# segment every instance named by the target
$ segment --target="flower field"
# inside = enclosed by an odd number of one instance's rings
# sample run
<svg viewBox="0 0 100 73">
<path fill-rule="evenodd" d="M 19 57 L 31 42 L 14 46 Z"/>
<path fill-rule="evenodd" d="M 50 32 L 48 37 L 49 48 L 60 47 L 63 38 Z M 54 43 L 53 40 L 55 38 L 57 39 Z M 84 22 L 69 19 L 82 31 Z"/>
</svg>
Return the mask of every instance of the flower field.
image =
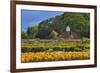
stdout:
<svg viewBox="0 0 100 73">
<path fill-rule="evenodd" d="M 90 58 L 90 53 L 88 52 L 42 52 L 34 53 L 30 52 L 28 53 L 22 53 L 21 56 L 21 61 L 24 62 L 34 62 L 47 61 L 57 61 L 70 60 L 86 60 Z"/>
<path fill-rule="evenodd" d="M 89 42 L 87 42 L 81 43 L 81 41 L 77 41 L 77 39 L 75 43 L 75 40 L 73 41 L 68 41 L 64 40 L 66 41 L 61 40 L 63 41 L 59 40 L 61 41 L 56 40 L 52 40 L 48 41 L 47 39 L 47 41 L 41 40 L 43 41 L 39 40 L 30 40 L 26 41 L 24 40 L 22 41 L 21 52 L 21 61 L 22 63 L 31 62 L 36 62 L 51 61 L 63 61 L 67 60 L 65 61 L 70 60 L 85 60 L 90 59 L 90 47 Z"/>
</svg>

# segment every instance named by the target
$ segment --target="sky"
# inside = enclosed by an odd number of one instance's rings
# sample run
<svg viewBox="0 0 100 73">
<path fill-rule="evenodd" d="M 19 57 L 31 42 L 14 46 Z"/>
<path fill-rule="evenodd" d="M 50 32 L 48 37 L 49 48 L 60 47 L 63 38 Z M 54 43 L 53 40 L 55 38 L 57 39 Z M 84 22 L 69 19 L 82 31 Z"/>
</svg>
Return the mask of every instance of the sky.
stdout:
<svg viewBox="0 0 100 73">
<path fill-rule="evenodd" d="M 21 10 L 21 21 L 22 27 L 22 31 L 26 32 L 28 27 L 28 26 L 37 25 L 44 20 L 54 17 L 58 15 L 60 15 L 64 13 L 62 12 L 48 11 L 43 11 L 29 10 Z"/>
</svg>

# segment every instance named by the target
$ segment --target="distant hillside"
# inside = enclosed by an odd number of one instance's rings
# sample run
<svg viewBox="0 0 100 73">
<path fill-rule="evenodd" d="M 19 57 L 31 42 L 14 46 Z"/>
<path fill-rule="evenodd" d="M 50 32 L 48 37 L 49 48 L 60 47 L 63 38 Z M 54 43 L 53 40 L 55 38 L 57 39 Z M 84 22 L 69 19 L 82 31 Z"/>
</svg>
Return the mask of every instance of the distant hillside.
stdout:
<svg viewBox="0 0 100 73">
<path fill-rule="evenodd" d="M 69 12 L 65 12 L 64 14 L 57 16 L 53 18 L 48 19 L 41 22 L 38 27 L 38 32 L 37 37 L 42 38 L 49 38 L 50 33 L 53 31 L 55 31 L 55 32 L 59 34 L 57 35 L 63 34 L 61 33 L 65 32 L 67 26 L 69 26 L 72 32 L 78 33 L 79 34 L 83 37 L 89 37 L 90 32 L 89 34 L 90 30 L 90 14 L 88 13 L 81 13 Z"/>
<path fill-rule="evenodd" d="M 35 25 L 28 27 L 28 28 L 26 32 L 22 32 L 22 39 L 31 39 L 38 38 L 42 39 L 61 38 L 74 37 L 72 38 L 77 37 L 77 38 L 80 37 L 88 37 L 89 39 L 90 35 L 90 14 L 88 13 L 82 13 L 68 12 L 64 12 L 63 14 L 56 16 L 52 18 L 50 18 L 41 22 L 37 25 L 33 26 Z M 72 35 L 69 35 L 69 33 L 66 32 L 67 25 L 69 28 L 70 26 L 70 33 Z"/>
</svg>

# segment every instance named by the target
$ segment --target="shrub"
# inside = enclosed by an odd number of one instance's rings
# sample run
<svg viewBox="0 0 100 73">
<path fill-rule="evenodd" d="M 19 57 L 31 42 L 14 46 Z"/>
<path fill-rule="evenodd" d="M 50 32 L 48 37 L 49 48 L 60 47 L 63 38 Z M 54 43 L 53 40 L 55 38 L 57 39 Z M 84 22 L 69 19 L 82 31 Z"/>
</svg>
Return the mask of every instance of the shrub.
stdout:
<svg viewBox="0 0 100 73">
<path fill-rule="evenodd" d="M 37 52 L 50 51 L 51 48 L 53 52 L 54 51 L 83 51 L 87 49 L 89 50 L 90 48 L 90 44 L 88 43 L 80 44 L 82 43 L 69 42 L 70 43 L 66 42 L 68 43 L 64 42 L 50 42 L 46 43 L 42 42 L 38 42 L 32 43 L 32 41 L 30 45 L 30 43 L 26 43 L 22 44 L 21 51 L 24 52 Z"/>
</svg>

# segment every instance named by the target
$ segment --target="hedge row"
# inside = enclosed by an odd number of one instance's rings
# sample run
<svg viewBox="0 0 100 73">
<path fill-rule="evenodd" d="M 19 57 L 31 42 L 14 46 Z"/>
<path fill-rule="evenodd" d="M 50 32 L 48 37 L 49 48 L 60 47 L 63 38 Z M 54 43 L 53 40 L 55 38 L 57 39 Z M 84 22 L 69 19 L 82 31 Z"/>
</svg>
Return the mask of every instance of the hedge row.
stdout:
<svg viewBox="0 0 100 73">
<path fill-rule="evenodd" d="M 22 45 L 21 50 L 23 52 L 41 52 L 45 51 L 49 52 L 54 51 L 85 51 L 85 50 L 90 48 L 90 45 L 88 43 L 84 44 L 78 44 L 76 43 L 68 45 L 64 43 L 64 45 L 60 44 L 62 45 L 58 44 L 52 45 L 52 42 L 51 44 L 47 44 L 44 46 L 43 44 L 39 44 L 35 45 L 37 44 L 33 45 L 35 44 L 31 45 L 29 45 L 25 44 L 27 45 Z"/>
</svg>

